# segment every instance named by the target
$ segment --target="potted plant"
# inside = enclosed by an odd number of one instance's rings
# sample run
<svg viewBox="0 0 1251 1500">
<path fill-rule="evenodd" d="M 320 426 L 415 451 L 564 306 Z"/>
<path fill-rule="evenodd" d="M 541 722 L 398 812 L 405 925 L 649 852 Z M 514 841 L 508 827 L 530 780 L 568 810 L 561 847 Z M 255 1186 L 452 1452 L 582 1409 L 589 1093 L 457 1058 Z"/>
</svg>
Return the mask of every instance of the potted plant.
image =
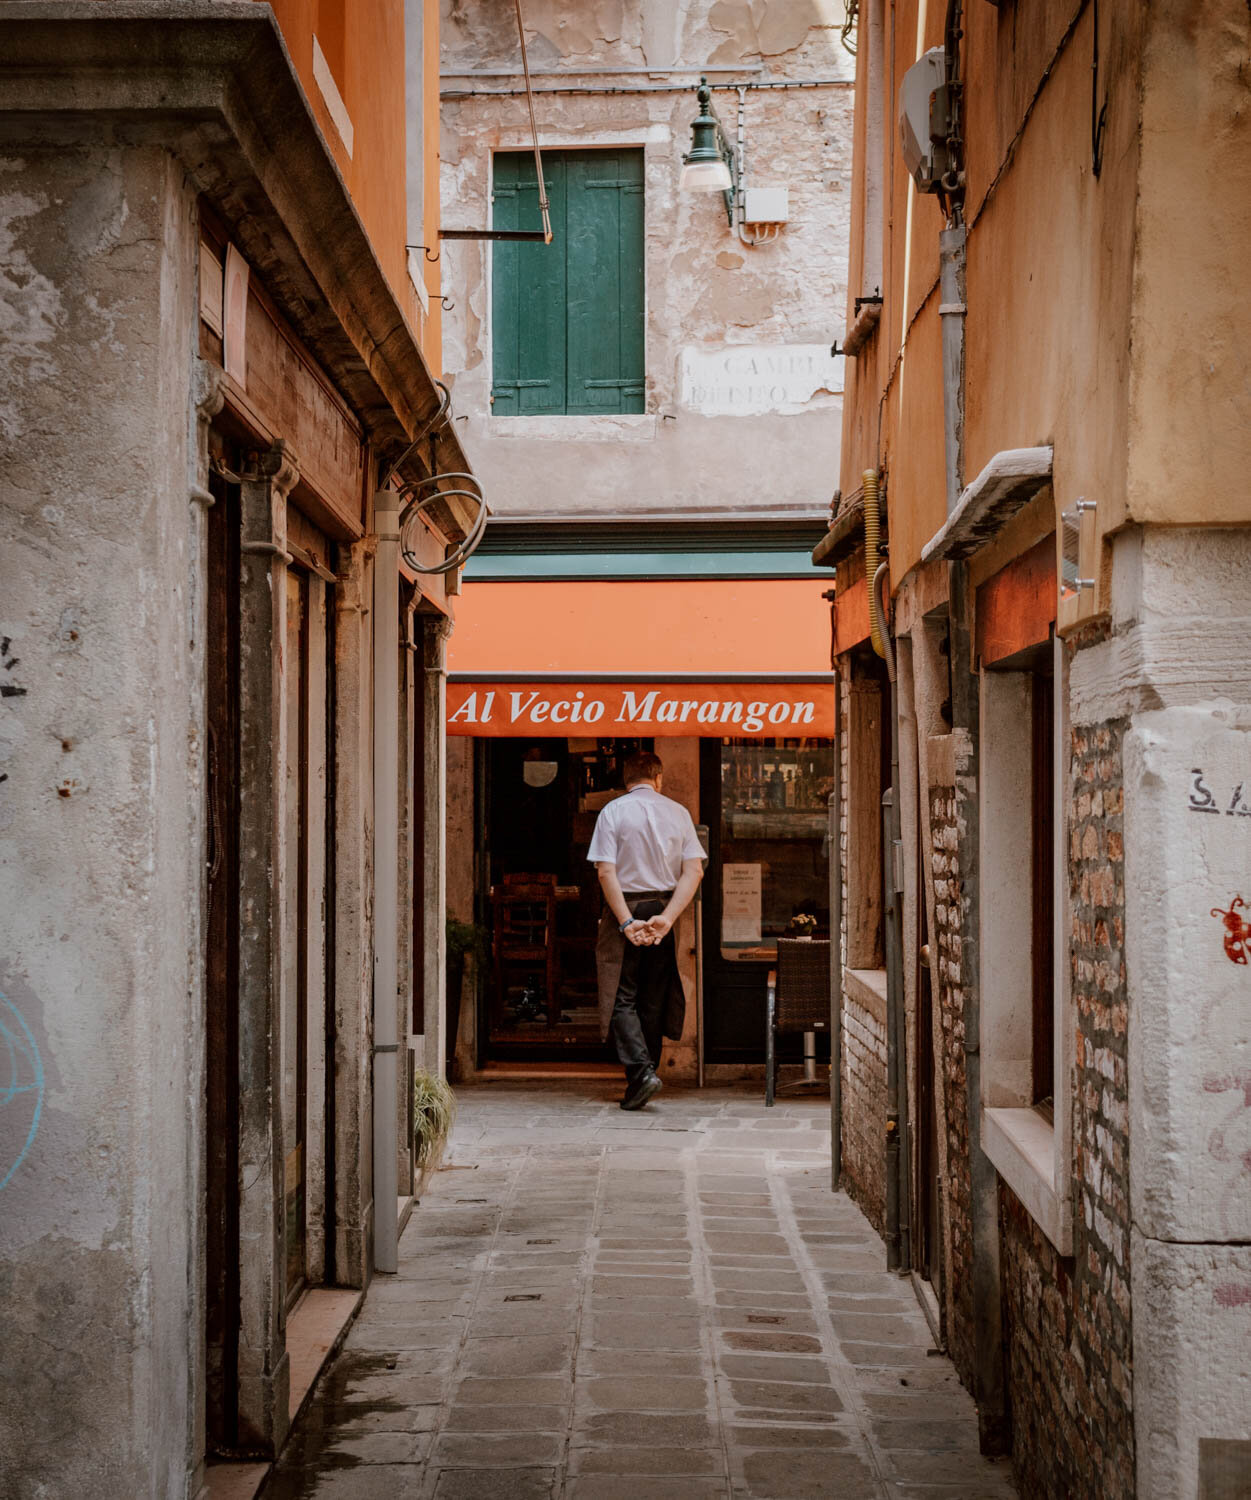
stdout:
<svg viewBox="0 0 1251 1500">
<path fill-rule="evenodd" d="M 415 1068 L 413 1077 L 414 1145 L 414 1166 L 418 1174 L 433 1166 L 437 1161 L 451 1129 L 455 1114 L 455 1096 L 444 1078 L 423 1068 Z"/>
<path fill-rule="evenodd" d="M 807 913 L 798 913 L 790 919 L 788 927 L 788 936 L 801 940 L 811 940 L 817 925 L 817 916 Z"/>
</svg>

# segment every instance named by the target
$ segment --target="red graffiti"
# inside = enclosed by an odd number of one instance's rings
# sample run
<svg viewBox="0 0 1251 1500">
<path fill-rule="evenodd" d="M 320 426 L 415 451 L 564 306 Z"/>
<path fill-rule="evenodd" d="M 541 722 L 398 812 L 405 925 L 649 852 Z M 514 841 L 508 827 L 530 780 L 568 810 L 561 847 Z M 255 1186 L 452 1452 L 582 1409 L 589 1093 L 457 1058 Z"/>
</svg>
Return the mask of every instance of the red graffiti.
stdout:
<svg viewBox="0 0 1251 1500">
<path fill-rule="evenodd" d="M 1228 909 L 1212 908 L 1210 914 L 1221 919 L 1224 927 L 1224 947 L 1227 958 L 1233 963 L 1247 965 L 1251 959 L 1251 924 L 1238 915 L 1238 909 L 1248 909 L 1241 895 L 1236 895 Z"/>
<path fill-rule="evenodd" d="M 1251 1285 L 1235 1283 L 1217 1284 L 1214 1290 L 1214 1299 L 1217 1305 L 1223 1308 L 1232 1309 L 1244 1306 L 1251 1305 Z"/>
</svg>

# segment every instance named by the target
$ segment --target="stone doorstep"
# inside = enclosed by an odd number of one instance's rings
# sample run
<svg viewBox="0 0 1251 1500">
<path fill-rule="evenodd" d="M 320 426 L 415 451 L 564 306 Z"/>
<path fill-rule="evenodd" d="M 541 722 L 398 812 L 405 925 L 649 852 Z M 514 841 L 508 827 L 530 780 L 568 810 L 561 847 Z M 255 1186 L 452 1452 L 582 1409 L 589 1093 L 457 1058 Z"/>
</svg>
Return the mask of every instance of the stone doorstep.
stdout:
<svg viewBox="0 0 1251 1500">
<path fill-rule="evenodd" d="M 290 1372 L 289 1433 L 293 1430 L 323 1368 L 337 1354 L 363 1304 L 365 1292 L 356 1289 L 313 1288 L 306 1291 L 287 1318 L 286 1341 Z M 272 1469 L 271 1463 L 250 1461 L 238 1463 L 213 1463 L 206 1467 L 204 1484 L 196 1500 L 254 1500 Z"/>
</svg>

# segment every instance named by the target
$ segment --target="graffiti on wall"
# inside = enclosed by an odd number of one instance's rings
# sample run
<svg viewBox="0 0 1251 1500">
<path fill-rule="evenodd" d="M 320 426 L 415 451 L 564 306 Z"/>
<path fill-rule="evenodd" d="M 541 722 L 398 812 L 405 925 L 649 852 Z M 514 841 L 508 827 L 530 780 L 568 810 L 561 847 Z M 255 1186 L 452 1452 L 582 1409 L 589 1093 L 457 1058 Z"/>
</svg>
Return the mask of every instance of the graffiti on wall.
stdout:
<svg viewBox="0 0 1251 1500">
<path fill-rule="evenodd" d="M 45 1083 L 43 1061 L 33 1034 L 22 1014 L 4 992 L 0 990 L 0 1190 L 9 1183 L 29 1151 L 37 1133 L 43 1106 Z"/>
<path fill-rule="evenodd" d="M 1236 964 L 1247 965 L 1251 954 L 1251 924 L 1239 914 L 1239 910 L 1248 910 L 1241 895 L 1236 895 L 1228 908 L 1212 907 L 1210 915 L 1221 919 L 1224 927 L 1224 946 L 1226 957 Z"/>
</svg>

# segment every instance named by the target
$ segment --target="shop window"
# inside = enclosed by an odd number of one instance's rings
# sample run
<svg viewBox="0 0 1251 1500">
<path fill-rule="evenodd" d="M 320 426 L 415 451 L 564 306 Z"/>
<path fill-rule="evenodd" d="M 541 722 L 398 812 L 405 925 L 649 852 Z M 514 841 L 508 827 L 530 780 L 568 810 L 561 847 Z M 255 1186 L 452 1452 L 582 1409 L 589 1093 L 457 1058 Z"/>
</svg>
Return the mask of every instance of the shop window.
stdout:
<svg viewBox="0 0 1251 1500">
<path fill-rule="evenodd" d="M 644 401 L 643 154 L 639 149 L 544 152 L 543 163 L 553 234 L 553 242 L 497 242 L 492 249 L 493 415 L 577 415 L 642 413 Z M 493 223 L 496 229 L 541 228 L 534 157 L 528 152 L 500 152 L 494 156 Z"/>
<path fill-rule="evenodd" d="M 832 742 L 824 740 L 725 740 L 720 748 L 721 957 L 732 962 L 757 962 L 775 957 L 777 938 L 791 930 L 795 917 L 811 917 L 810 935 L 829 936 L 828 878 L 825 851 L 829 795 L 835 785 Z"/>
</svg>

